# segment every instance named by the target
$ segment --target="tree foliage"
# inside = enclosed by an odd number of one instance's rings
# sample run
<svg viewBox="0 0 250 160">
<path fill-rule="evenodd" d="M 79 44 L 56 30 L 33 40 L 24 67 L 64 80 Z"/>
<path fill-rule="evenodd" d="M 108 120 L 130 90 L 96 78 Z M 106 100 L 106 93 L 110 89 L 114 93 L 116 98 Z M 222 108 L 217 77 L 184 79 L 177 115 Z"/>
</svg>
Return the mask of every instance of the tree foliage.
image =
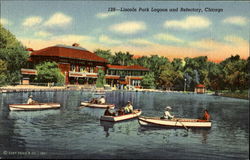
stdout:
<svg viewBox="0 0 250 160">
<path fill-rule="evenodd" d="M 17 40 L 13 34 L 7 30 L 0 24 L 0 60 L 4 61 L 6 64 L 6 68 L 8 72 L 3 73 L 8 81 L 5 83 L 10 84 L 15 83 L 19 81 L 21 77 L 20 70 L 25 64 L 27 62 L 28 54 L 25 50 L 24 46 Z"/>
<path fill-rule="evenodd" d="M 6 83 L 7 78 L 6 73 L 7 75 L 6 71 L 7 73 L 7 63 L 5 61 L 1 60 L 0 61 L 0 86 L 7 84 Z"/>
<path fill-rule="evenodd" d="M 192 58 L 188 57 L 182 59 L 178 58 L 174 58 L 171 63 L 166 57 L 155 55 L 147 56 L 143 56 L 135 59 L 131 53 L 127 52 L 117 52 L 113 55 L 110 50 L 101 50 L 99 49 L 94 52 L 100 56 L 109 60 L 110 63 L 116 65 L 139 65 L 150 69 L 150 73 L 144 76 L 141 84 L 146 88 L 171 88 L 175 90 L 184 90 L 184 85 L 186 85 L 186 89 L 192 92 L 197 84 L 204 84 L 206 88 L 214 91 L 219 90 L 223 90 L 228 89 L 233 91 L 236 90 L 244 90 L 249 88 L 249 80 L 250 76 L 249 72 L 250 68 L 250 58 L 246 59 L 241 59 L 239 55 L 232 56 L 219 63 L 209 62 L 207 56 L 200 56 Z"/>
<path fill-rule="evenodd" d="M 142 81 L 141 84 L 144 88 L 153 89 L 155 89 L 155 77 L 153 72 L 150 72 L 144 76 Z"/>
<path fill-rule="evenodd" d="M 96 87 L 104 87 L 105 83 L 106 83 L 105 78 L 105 74 L 103 70 L 101 69 L 99 69 L 98 72 L 98 77 L 96 83 Z"/>
<path fill-rule="evenodd" d="M 178 85 L 178 83 L 182 78 L 183 80 L 183 76 L 181 71 L 176 71 L 174 67 L 173 67 L 171 63 L 169 63 L 165 64 L 165 65 L 161 67 L 162 72 L 160 74 L 159 79 L 161 80 L 159 80 L 162 87 L 162 88 L 166 89 L 170 89 L 174 87 L 174 85 Z"/>
<path fill-rule="evenodd" d="M 112 64 L 113 62 L 113 57 L 114 57 L 111 52 L 110 50 L 105 50 L 97 49 L 93 52 L 96 54 L 101 57 L 105 59 L 110 63 Z"/>
<path fill-rule="evenodd" d="M 36 64 L 36 69 L 38 73 L 37 77 L 34 79 L 39 83 L 53 83 L 51 82 L 58 83 L 64 83 L 65 79 L 63 74 L 61 72 L 56 62 L 43 62 L 37 65 Z"/>
</svg>

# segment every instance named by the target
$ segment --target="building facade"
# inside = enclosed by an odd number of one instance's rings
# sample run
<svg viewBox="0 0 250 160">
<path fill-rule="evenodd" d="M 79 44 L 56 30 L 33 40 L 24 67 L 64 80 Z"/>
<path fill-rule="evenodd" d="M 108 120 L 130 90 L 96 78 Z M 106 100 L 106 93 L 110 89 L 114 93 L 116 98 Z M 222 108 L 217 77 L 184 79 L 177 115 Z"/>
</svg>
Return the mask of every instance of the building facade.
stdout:
<svg viewBox="0 0 250 160">
<path fill-rule="evenodd" d="M 68 84 L 78 84 L 91 83 L 89 84 L 95 83 L 95 82 L 97 78 L 97 73 L 99 68 L 104 68 L 108 64 L 107 60 L 92 53 L 81 47 L 73 45 L 74 46 L 56 45 L 39 50 L 31 52 L 30 56 L 29 61 L 31 67 L 42 62 L 47 61 L 54 61 L 59 64 L 58 65 L 59 68 L 64 75 L 65 77 L 65 83 Z"/>
<path fill-rule="evenodd" d="M 34 51 L 30 48 L 27 49 L 30 51 L 30 56 L 28 62 L 28 69 L 22 69 L 21 72 L 23 76 L 23 83 L 28 84 L 29 77 L 34 76 L 38 73 L 34 69 L 35 65 L 45 61 L 55 61 L 58 65 L 59 68 L 65 77 L 65 84 L 95 84 L 98 76 L 98 70 L 100 69 L 104 70 L 105 74 L 106 83 L 113 87 L 116 86 L 124 86 L 129 85 L 137 87 L 141 87 L 141 81 L 143 78 L 143 76 L 150 70 L 138 65 L 128 66 L 112 65 L 108 64 L 107 60 L 81 47 L 77 44 L 73 44 L 72 46 L 61 45 L 57 45 Z"/>
<path fill-rule="evenodd" d="M 126 66 L 116 65 L 112 65 L 108 64 L 107 67 L 105 79 L 106 78 L 107 85 L 108 84 L 113 87 L 115 86 L 118 87 L 122 88 L 125 86 L 135 86 L 133 87 L 140 88 L 141 86 L 141 79 L 142 81 L 144 74 L 145 76 L 148 71 L 149 73 L 149 69 L 146 68 L 138 65 Z"/>
</svg>

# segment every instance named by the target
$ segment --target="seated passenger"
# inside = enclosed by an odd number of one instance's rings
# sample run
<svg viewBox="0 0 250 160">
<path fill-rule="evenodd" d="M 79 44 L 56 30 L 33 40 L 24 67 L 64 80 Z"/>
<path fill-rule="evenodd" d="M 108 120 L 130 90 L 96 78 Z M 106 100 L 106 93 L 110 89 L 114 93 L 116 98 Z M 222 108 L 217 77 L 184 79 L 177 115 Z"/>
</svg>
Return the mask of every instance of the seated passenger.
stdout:
<svg viewBox="0 0 250 160">
<path fill-rule="evenodd" d="M 97 98 L 93 98 L 90 102 L 90 103 L 95 104 L 99 103 L 98 102 Z"/>
<path fill-rule="evenodd" d="M 133 111 L 133 107 L 130 101 L 128 101 L 126 106 L 124 108 L 125 114 L 132 113 Z"/>
<path fill-rule="evenodd" d="M 170 119 L 174 118 L 174 116 L 170 114 L 170 110 L 171 110 L 173 109 L 169 106 L 168 105 L 165 109 L 164 116 L 160 118 L 163 119 Z"/>
<path fill-rule="evenodd" d="M 125 113 L 124 108 L 120 108 L 117 112 L 119 117 L 119 115 L 124 115 Z"/>
<path fill-rule="evenodd" d="M 116 115 L 114 110 L 112 110 L 110 106 L 108 106 L 105 111 L 104 114 L 106 116 L 115 116 Z"/>
<path fill-rule="evenodd" d="M 206 110 L 205 108 L 203 118 L 201 119 L 208 121 L 210 121 L 211 115 L 210 117 L 210 113 L 209 115 L 207 108 Z"/>
<path fill-rule="evenodd" d="M 104 95 L 103 97 L 102 95 L 98 102 L 100 104 L 105 104 L 106 102 L 105 97 L 104 99 Z"/>
<path fill-rule="evenodd" d="M 34 104 L 39 103 L 31 98 L 34 98 L 32 97 L 34 96 L 30 95 L 27 101 L 27 104 Z"/>
</svg>

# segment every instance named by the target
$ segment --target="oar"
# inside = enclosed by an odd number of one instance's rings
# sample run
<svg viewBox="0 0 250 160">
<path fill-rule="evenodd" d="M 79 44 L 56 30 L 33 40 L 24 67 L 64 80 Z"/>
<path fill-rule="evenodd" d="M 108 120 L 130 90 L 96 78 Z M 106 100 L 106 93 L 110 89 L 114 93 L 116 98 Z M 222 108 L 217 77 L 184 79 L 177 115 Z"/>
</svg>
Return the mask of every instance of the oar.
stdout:
<svg viewBox="0 0 250 160">
<path fill-rule="evenodd" d="M 177 120 L 188 132 L 188 128 L 180 121 L 179 120 L 178 118 Z"/>
</svg>

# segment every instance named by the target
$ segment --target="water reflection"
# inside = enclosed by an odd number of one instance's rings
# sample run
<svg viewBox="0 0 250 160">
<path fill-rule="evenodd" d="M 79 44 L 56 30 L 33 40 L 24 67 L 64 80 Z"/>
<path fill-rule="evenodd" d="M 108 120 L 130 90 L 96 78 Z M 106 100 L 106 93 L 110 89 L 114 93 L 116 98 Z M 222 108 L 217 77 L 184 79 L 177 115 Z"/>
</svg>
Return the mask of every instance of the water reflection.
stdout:
<svg viewBox="0 0 250 160">
<path fill-rule="evenodd" d="M 207 141 L 209 133 L 211 130 L 210 128 L 192 128 L 191 132 L 194 134 L 198 134 L 202 136 L 201 143 L 203 144 L 207 144 Z"/>
<path fill-rule="evenodd" d="M 102 121 L 100 121 L 100 125 L 102 126 L 104 131 L 106 134 L 105 136 L 108 137 L 110 135 L 109 130 L 113 129 L 115 124 L 114 122 Z"/>
</svg>

